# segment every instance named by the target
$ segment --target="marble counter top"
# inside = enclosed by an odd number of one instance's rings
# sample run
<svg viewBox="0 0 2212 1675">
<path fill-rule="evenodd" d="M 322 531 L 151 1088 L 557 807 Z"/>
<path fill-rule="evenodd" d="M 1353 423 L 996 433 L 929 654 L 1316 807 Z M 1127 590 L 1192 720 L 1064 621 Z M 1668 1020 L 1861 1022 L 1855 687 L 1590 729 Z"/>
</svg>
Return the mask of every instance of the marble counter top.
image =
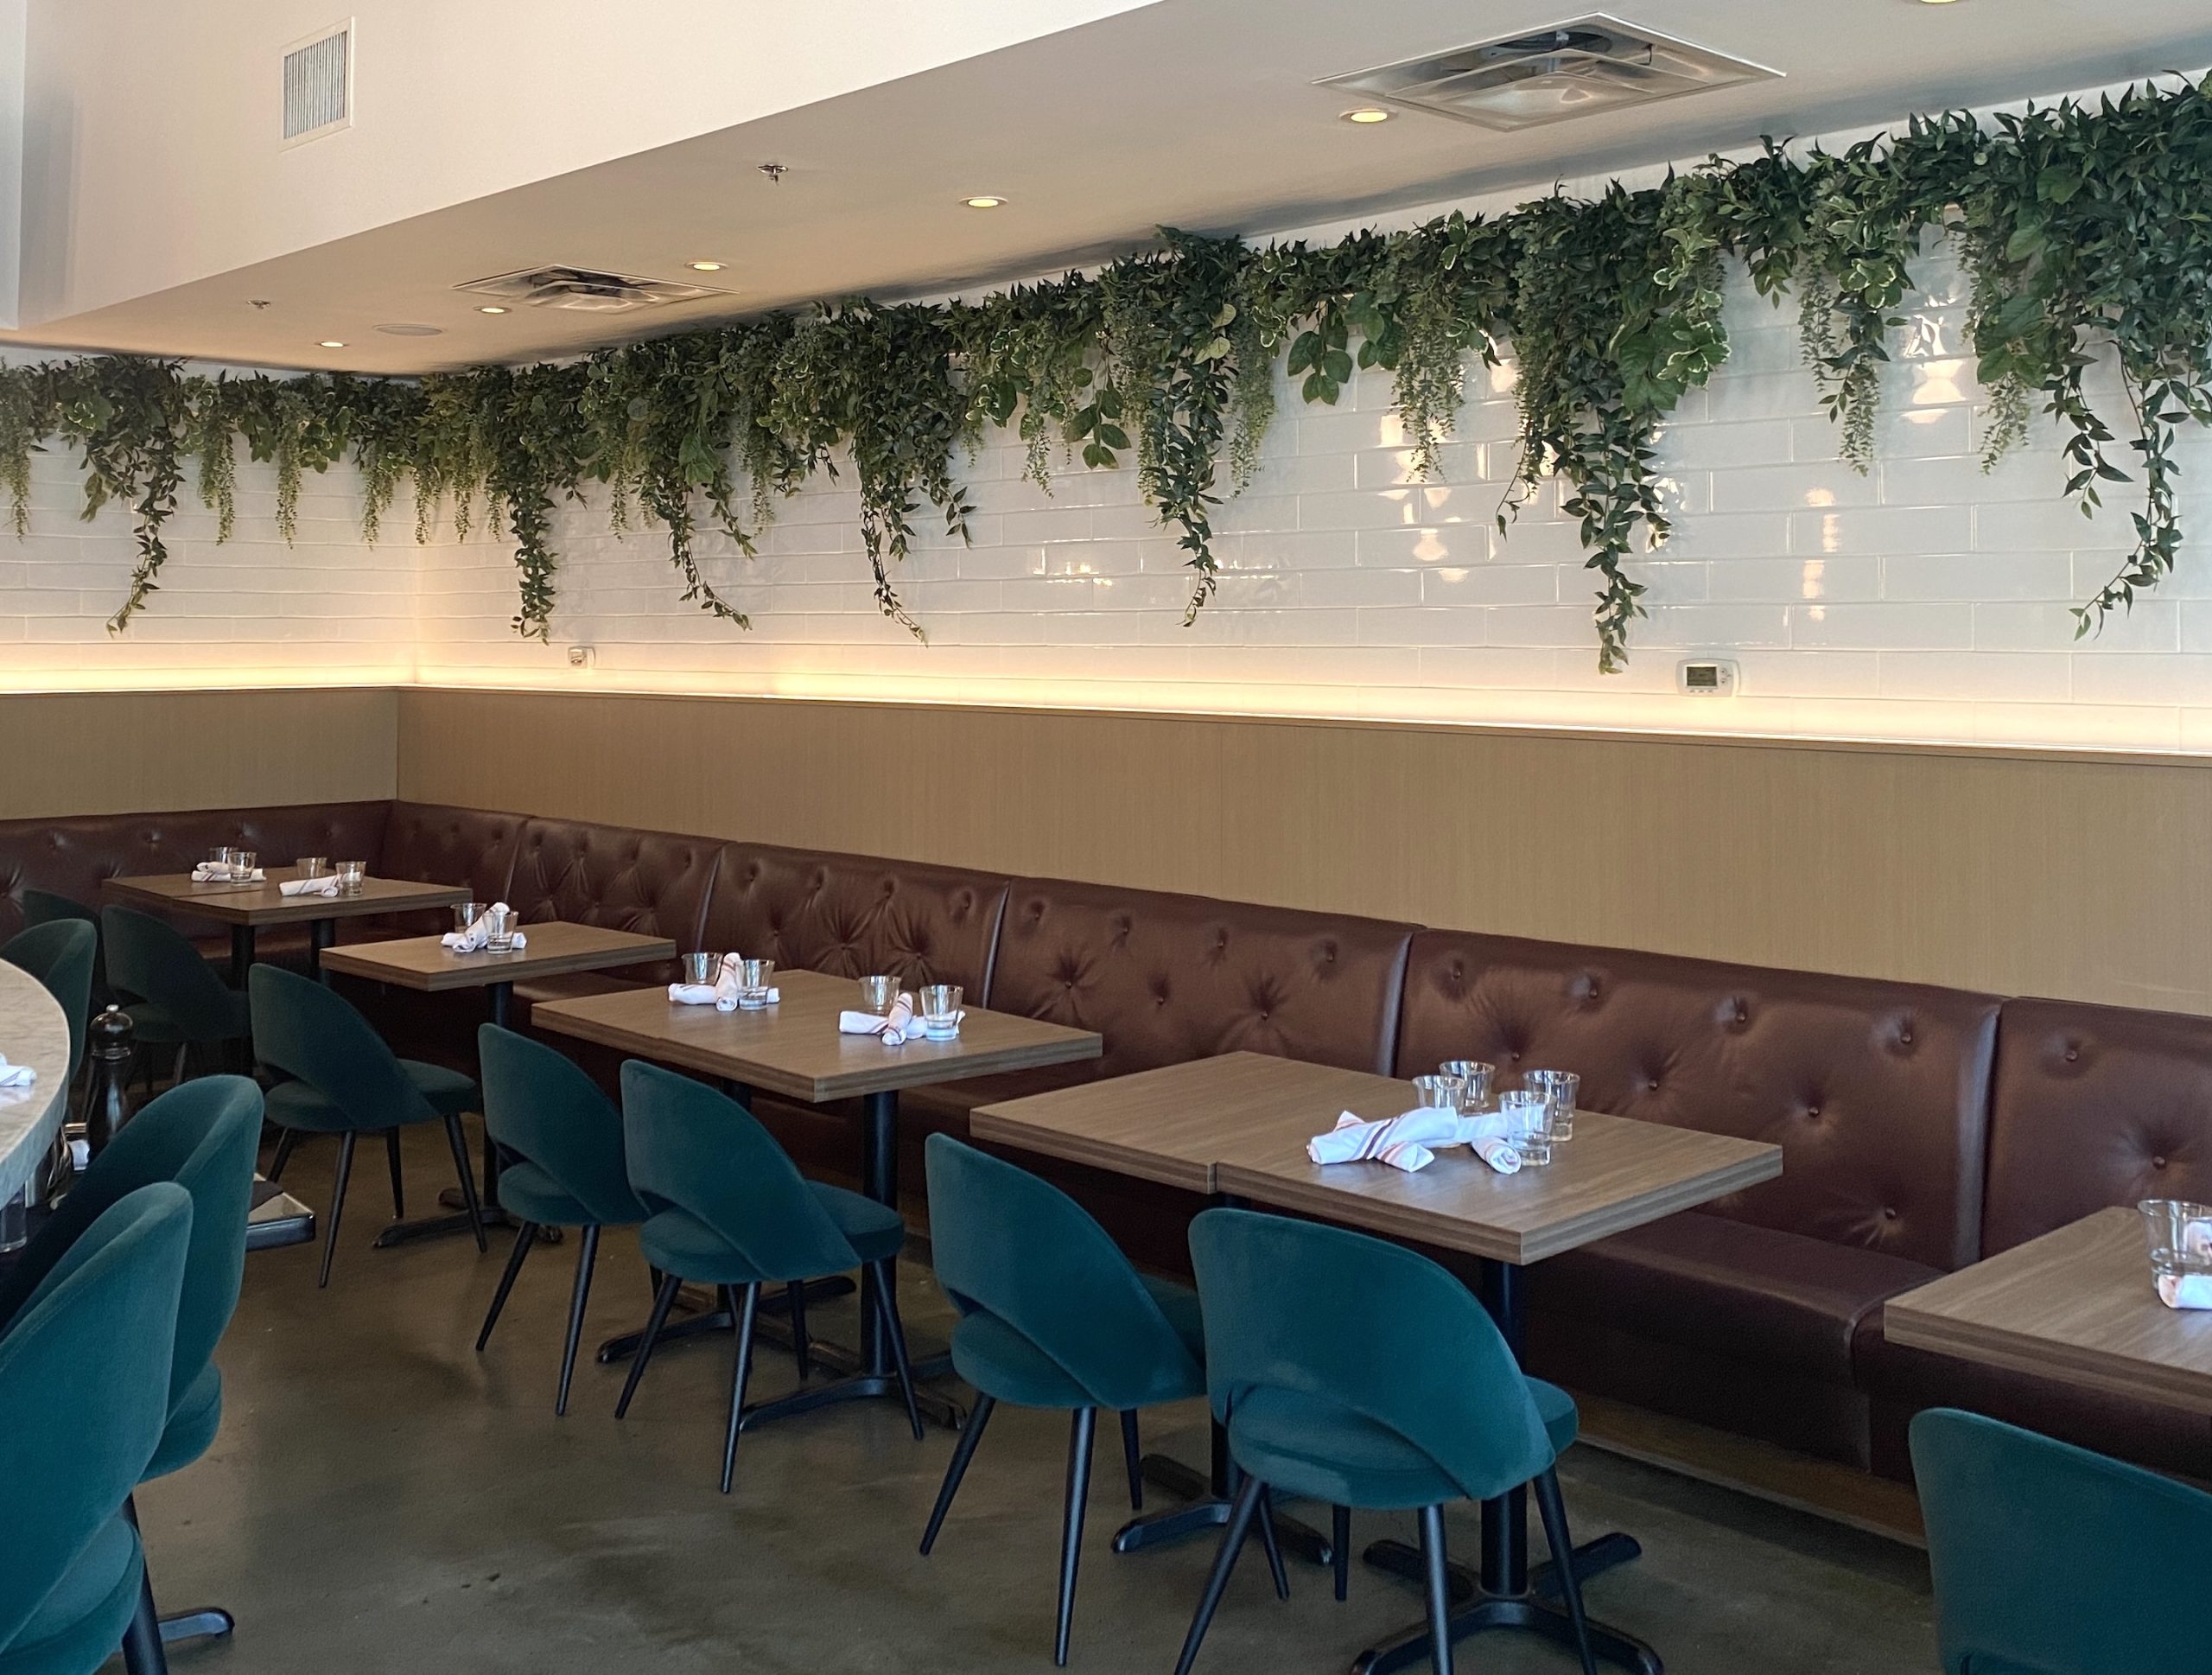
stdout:
<svg viewBox="0 0 2212 1675">
<path fill-rule="evenodd" d="M 70 1031 L 63 1010 L 37 980 L 11 965 L 0 961 L 0 1052 L 11 1064 L 28 1064 L 36 1071 L 36 1081 L 29 1089 L 0 1089 L 0 1204 L 12 1200 L 34 1177 L 66 1116 Z"/>
</svg>

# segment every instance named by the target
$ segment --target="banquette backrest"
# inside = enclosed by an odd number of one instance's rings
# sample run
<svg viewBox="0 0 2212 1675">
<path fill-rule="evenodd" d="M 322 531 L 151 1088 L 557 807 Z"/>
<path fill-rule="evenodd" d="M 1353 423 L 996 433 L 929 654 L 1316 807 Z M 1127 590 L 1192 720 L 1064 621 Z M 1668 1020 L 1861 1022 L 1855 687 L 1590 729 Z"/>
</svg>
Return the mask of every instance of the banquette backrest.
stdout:
<svg viewBox="0 0 2212 1675">
<path fill-rule="evenodd" d="M 704 916 L 722 845 L 719 840 L 603 825 L 531 818 L 523 824 L 505 897 L 526 923 L 557 920 L 669 938 L 683 952 L 701 948 Z M 665 981 L 676 970 L 673 959 L 627 969 L 631 974 Z"/>
<path fill-rule="evenodd" d="M 1952 1269 L 1979 1255 L 1986 1127 L 1999 1000 L 1965 991 L 1471 933 L 1427 931 L 1414 939 L 1396 1071 L 1409 1077 L 1452 1057 L 1493 1061 L 1507 1087 L 1534 1067 L 1567 1068 L 1581 1075 L 1584 1108 L 1772 1142 L 1786 1153 L 1782 1176 L 1706 1207 L 1719 1214 Z"/>
<path fill-rule="evenodd" d="M 400 801 L 393 805 L 376 870 L 387 878 L 469 886 L 473 897 L 486 904 L 507 898 L 525 816 L 454 806 Z M 391 915 L 372 922 L 375 936 L 423 934 L 450 927 L 443 910 Z"/>
</svg>

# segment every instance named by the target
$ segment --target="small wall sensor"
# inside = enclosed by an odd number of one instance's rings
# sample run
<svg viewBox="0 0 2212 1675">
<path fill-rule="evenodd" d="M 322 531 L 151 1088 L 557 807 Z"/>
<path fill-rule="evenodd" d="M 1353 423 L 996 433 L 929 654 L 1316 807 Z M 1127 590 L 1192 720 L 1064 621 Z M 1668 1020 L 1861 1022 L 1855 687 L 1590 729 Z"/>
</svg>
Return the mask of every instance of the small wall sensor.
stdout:
<svg viewBox="0 0 2212 1675">
<path fill-rule="evenodd" d="M 1686 659 L 1678 665 L 1678 690 L 1684 695 L 1700 697 L 1728 697 L 1736 694 L 1739 682 L 1738 666 L 1734 661 L 1725 659 Z"/>
<path fill-rule="evenodd" d="M 567 648 L 567 657 L 569 666 L 579 669 L 589 669 L 595 666 L 595 648 L 584 645 L 573 645 Z"/>
</svg>

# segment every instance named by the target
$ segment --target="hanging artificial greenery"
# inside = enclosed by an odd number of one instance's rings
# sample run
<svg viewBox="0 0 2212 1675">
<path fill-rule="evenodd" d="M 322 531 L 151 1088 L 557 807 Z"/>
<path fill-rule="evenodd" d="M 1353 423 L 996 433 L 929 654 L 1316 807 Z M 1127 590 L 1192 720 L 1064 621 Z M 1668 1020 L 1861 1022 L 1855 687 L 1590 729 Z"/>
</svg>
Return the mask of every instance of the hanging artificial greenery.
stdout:
<svg viewBox="0 0 2212 1675">
<path fill-rule="evenodd" d="M 2069 494 L 2092 513 L 2112 484 L 2132 484 L 2133 543 L 2119 572 L 2076 613 L 2085 634 L 2172 570 L 2180 549 L 2175 448 L 2180 424 L 2212 419 L 2212 82 L 1998 116 L 1992 127 L 1949 113 L 1835 152 L 1764 150 L 1585 201 L 1553 195 L 1489 219 L 1455 213 L 1408 230 L 1262 247 L 1166 229 L 1158 247 L 1084 274 L 939 305 L 852 300 L 604 349 L 577 361 L 396 379 L 189 375 L 175 362 L 103 355 L 0 368 L 0 478 L 26 531 L 31 455 L 55 437 L 78 450 L 89 517 L 111 499 L 129 506 L 139 554 L 116 631 L 156 592 L 187 462 L 225 539 L 233 530 L 236 443 L 276 468 L 277 529 L 293 538 L 302 476 L 349 459 L 363 474 L 363 532 L 374 541 L 402 477 L 413 481 L 419 539 L 448 506 L 458 532 L 497 524 L 514 545 L 520 634 L 546 639 L 556 599 L 556 512 L 601 483 L 618 531 L 640 519 L 661 527 L 688 602 L 742 628 L 749 623 L 708 581 L 695 551 L 702 522 L 749 556 L 779 503 L 817 474 L 854 473 L 862 543 L 880 609 L 919 635 L 893 581 L 926 503 L 960 541 L 971 513 L 954 461 L 990 426 L 1014 427 L 1031 479 L 1049 490 L 1056 470 L 1135 464 L 1141 493 L 1188 557 L 1192 621 L 1218 588 L 1212 509 L 1253 476 L 1283 365 L 1305 403 L 1334 404 L 1359 367 L 1388 370 L 1412 474 L 1434 475 L 1464 401 L 1469 357 L 1515 356 L 1521 456 L 1500 526 L 1554 476 L 1596 572 L 1599 666 L 1618 669 L 1642 604 L 1633 560 L 1669 533 L 1657 453 L 1662 422 L 1726 357 L 1721 306 L 1727 263 L 1741 262 L 1761 296 L 1796 298 L 1803 352 L 1850 465 L 1871 464 L 1883 369 L 1932 241 L 1948 240 L 1970 278 L 1969 329 L 1987 408 L 1985 466 L 2024 439 L 2038 402 L 2063 434 Z M 2089 375 L 2106 359 L 2115 366 L 2126 412 L 2098 411 Z"/>
</svg>

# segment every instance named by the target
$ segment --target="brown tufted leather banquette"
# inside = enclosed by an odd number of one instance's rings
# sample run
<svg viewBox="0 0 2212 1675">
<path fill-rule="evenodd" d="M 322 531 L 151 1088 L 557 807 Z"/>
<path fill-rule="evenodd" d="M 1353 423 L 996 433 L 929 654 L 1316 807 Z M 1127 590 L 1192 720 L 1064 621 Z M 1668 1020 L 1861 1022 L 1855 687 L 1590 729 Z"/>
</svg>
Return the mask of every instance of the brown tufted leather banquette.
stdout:
<svg viewBox="0 0 2212 1675">
<path fill-rule="evenodd" d="M 505 896 L 524 922 L 558 920 L 672 939 L 680 951 L 699 948 L 707 903 L 722 845 L 714 840 L 607 825 L 532 819 L 522 826 Z M 517 984 L 517 997 L 528 1001 L 604 991 L 624 982 L 668 982 L 677 974 L 674 960 L 664 960 L 607 974 L 585 973 Z"/>
</svg>

